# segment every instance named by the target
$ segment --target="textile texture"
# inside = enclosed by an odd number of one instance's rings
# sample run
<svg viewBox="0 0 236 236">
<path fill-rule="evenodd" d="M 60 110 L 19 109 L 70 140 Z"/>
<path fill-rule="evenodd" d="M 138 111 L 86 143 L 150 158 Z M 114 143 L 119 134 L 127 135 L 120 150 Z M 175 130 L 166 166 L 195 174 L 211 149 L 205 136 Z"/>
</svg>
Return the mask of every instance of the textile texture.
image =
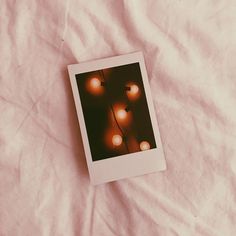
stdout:
<svg viewBox="0 0 236 236">
<path fill-rule="evenodd" d="M 115 235 L 126 236 L 236 236 L 236 25 L 236 0 L 150 0 L 146 1 L 136 0 L 111 0 L 85 1 L 81 0 L 29 1 L 1 0 L 0 15 L 0 236 L 7 236 L 75 236 L 110 236 Z M 168 168 L 166 171 L 122 180 L 94 187 L 90 185 L 80 131 L 66 65 L 134 52 L 143 51 Z"/>
</svg>

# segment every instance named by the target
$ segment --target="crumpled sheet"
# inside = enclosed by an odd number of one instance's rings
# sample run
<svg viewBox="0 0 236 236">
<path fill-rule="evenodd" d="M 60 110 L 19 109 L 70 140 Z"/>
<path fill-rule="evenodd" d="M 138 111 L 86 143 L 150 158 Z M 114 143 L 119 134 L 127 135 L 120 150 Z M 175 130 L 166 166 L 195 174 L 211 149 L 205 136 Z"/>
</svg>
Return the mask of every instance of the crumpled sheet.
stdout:
<svg viewBox="0 0 236 236">
<path fill-rule="evenodd" d="M 144 235 L 153 236 L 236 236 L 236 58 L 236 4 L 234 0 L 210 0 L 124 1 L 106 0 L 102 1 L 62 0 L 54 1 L 2 0 L 0 10 L 0 236 L 41 236 L 77 235 L 81 236 Z M 80 132 L 66 66 L 70 64 L 129 53 L 142 50 L 145 59 L 168 167 L 167 171 L 131 178 L 94 187 L 90 185 Z"/>
</svg>

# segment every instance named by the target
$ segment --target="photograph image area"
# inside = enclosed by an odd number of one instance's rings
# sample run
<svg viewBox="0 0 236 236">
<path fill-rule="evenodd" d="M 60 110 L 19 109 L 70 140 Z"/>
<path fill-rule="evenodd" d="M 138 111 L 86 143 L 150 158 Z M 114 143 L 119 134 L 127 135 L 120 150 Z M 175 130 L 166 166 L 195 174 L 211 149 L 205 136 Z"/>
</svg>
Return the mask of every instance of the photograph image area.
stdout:
<svg viewBox="0 0 236 236">
<path fill-rule="evenodd" d="M 79 92 L 86 128 L 90 148 L 93 161 L 96 161 L 119 156 L 156 148 L 156 143 L 150 116 L 141 73 L 139 63 L 131 63 L 133 64 L 124 65 L 83 73 L 76 75 L 76 80 Z"/>
</svg>

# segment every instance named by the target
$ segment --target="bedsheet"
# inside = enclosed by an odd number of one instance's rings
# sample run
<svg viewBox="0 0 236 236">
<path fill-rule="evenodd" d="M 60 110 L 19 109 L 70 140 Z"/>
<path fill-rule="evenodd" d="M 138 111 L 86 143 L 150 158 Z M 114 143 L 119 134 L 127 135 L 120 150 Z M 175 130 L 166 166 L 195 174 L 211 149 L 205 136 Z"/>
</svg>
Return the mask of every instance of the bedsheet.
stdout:
<svg viewBox="0 0 236 236">
<path fill-rule="evenodd" d="M 49 236 L 53 235 L 109 236 L 113 235 L 144 236 L 236 236 L 236 57 L 236 2 L 232 0 L 147 0 L 123 0 L 86 1 L 80 0 L 28 1 L 2 0 L 0 10 L 0 236 Z M 145 58 L 168 168 L 166 171 L 123 180 L 94 187 L 90 185 L 80 132 L 66 66 L 70 64 L 129 53 L 142 50 Z"/>
</svg>

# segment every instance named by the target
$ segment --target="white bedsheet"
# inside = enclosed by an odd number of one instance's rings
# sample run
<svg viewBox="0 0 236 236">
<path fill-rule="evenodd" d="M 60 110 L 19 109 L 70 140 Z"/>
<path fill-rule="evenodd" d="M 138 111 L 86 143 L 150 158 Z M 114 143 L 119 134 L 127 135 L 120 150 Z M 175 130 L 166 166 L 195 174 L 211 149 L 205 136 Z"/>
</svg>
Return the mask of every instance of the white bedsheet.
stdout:
<svg viewBox="0 0 236 236">
<path fill-rule="evenodd" d="M 151 236 L 236 236 L 236 56 L 236 2 L 232 0 L 161 0 L 153 1 L 129 0 L 124 1 L 106 0 L 102 1 L 62 0 L 52 1 L 2 0 L 0 5 L 0 236 L 57 236 L 61 235 L 102 236 L 120 235 Z M 145 58 L 168 167 L 168 171 L 123 180 L 95 187 L 90 185 L 86 163 L 68 75 L 66 67 L 69 64 L 128 53 L 142 50 Z"/>
</svg>

